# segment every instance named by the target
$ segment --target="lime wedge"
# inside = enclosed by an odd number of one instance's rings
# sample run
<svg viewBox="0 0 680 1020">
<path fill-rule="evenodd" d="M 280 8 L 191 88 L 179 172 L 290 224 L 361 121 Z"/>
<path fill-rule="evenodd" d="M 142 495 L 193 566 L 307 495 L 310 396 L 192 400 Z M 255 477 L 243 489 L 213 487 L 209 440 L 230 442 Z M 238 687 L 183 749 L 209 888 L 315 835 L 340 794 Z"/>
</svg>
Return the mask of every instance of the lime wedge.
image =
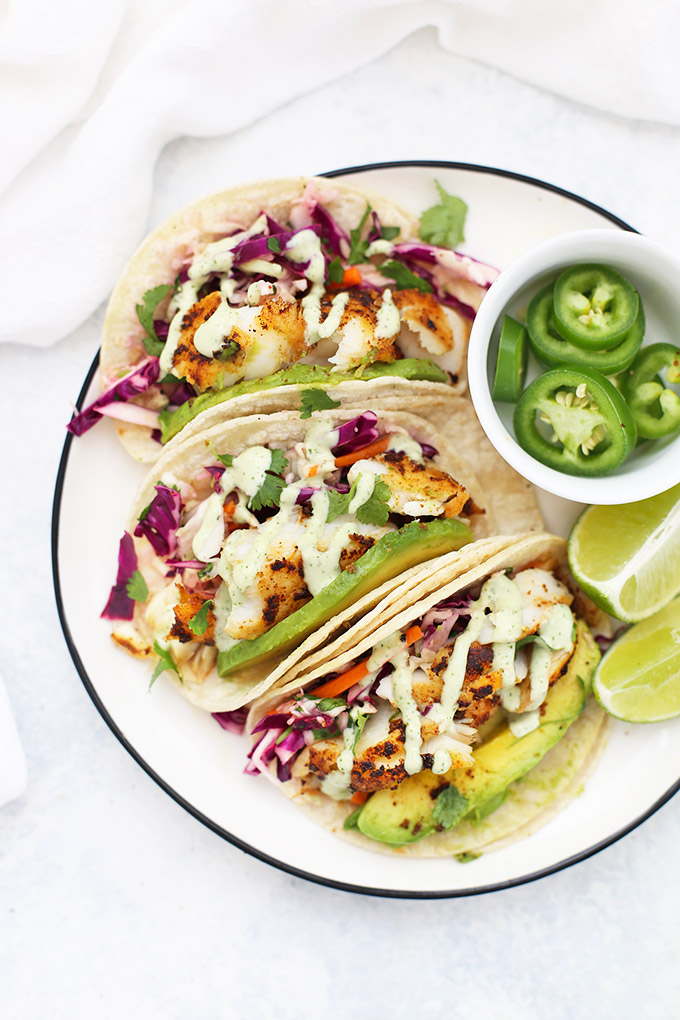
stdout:
<svg viewBox="0 0 680 1020">
<path fill-rule="evenodd" d="M 595 506 L 587 508 L 573 526 L 568 543 L 569 562 L 573 575 L 583 589 L 600 608 L 626 622 L 634 622 L 650 617 L 680 592 L 680 483 L 662 494 L 638 502 L 614 506 Z"/>
<path fill-rule="evenodd" d="M 676 599 L 651 618 L 637 624 L 624 634 L 603 657 L 596 670 L 593 687 L 596 699 L 608 713 L 627 722 L 640 723 L 661 721 L 680 715 L 680 599 Z"/>
</svg>

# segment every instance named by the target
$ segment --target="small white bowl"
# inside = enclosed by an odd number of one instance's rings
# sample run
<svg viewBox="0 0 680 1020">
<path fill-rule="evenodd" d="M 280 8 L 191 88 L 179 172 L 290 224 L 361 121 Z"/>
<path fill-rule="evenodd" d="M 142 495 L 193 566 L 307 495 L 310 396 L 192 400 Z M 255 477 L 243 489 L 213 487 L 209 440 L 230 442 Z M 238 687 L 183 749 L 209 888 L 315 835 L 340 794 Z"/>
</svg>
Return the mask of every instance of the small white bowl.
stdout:
<svg viewBox="0 0 680 1020">
<path fill-rule="evenodd" d="M 563 268 L 581 263 L 599 263 L 611 266 L 628 279 L 639 291 L 646 317 L 645 344 L 660 342 L 680 344 L 680 259 L 655 242 L 638 234 L 621 230 L 603 229 L 572 232 L 552 238 L 526 253 L 499 275 L 484 298 L 474 322 L 469 343 L 468 372 L 471 396 L 480 422 L 489 439 L 500 454 L 516 471 L 542 489 L 569 500 L 586 503 L 617 504 L 641 500 L 663 491 L 680 481 L 680 434 L 638 446 L 623 464 L 611 474 L 600 477 L 585 477 L 563 473 L 546 466 L 527 453 L 516 441 L 512 421 L 515 404 L 493 402 L 491 394 L 501 323 L 507 313 L 524 322 L 529 301 L 540 288 L 555 278 Z M 527 384 L 547 368 L 538 364 L 530 352 Z"/>
</svg>

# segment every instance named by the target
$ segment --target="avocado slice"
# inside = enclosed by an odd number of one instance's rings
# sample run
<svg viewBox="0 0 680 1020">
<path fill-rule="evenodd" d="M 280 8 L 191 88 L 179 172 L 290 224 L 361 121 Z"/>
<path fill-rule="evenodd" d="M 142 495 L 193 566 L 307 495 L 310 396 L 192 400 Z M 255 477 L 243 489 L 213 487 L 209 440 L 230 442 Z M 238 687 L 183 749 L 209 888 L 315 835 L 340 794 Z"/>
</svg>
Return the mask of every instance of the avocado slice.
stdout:
<svg viewBox="0 0 680 1020">
<path fill-rule="evenodd" d="M 263 378 L 241 382 L 217 391 L 207 391 L 172 410 L 166 408 L 160 415 L 161 442 L 165 444 L 176 435 L 192 420 L 203 411 L 233 398 L 287 385 L 329 387 L 348 380 L 370 380 L 385 376 L 433 382 L 448 382 L 447 373 L 428 359 L 406 358 L 389 363 L 380 362 L 348 371 L 336 371 L 330 366 L 307 365 L 297 364 Z"/>
<path fill-rule="evenodd" d="M 354 564 L 340 574 L 307 604 L 257 638 L 240 641 L 230 649 L 218 653 L 218 673 L 222 678 L 277 654 L 284 653 L 299 645 L 307 636 L 372 590 L 376 590 L 386 581 L 417 564 L 448 552 L 456 550 L 472 541 L 473 535 L 466 525 L 456 519 L 425 522 L 413 521 L 397 531 L 385 535 Z"/>
<path fill-rule="evenodd" d="M 487 741 L 474 751 L 474 763 L 469 769 L 453 769 L 444 775 L 434 775 L 429 769 L 408 778 L 395 789 L 378 791 L 367 801 L 354 821 L 354 825 L 367 837 L 392 845 L 412 843 L 442 828 L 448 829 L 475 812 L 480 819 L 502 804 L 503 794 L 509 785 L 529 772 L 560 739 L 583 710 L 600 652 L 586 624 L 579 620 L 577 625 L 575 649 L 566 672 L 550 689 L 540 727 L 520 738 L 515 738 L 506 723 L 499 727 Z"/>
</svg>

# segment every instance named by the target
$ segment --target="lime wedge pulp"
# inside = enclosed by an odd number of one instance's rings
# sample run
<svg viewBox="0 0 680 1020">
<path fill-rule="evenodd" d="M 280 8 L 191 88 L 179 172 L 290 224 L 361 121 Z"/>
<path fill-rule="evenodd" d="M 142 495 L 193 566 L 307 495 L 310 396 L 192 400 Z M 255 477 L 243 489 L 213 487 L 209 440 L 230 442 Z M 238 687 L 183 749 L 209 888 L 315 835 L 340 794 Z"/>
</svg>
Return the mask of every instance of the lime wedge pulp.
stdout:
<svg viewBox="0 0 680 1020">
<path fill-rule="evenodd" d="M 680 715 L 680 599 L 675 599 L 657 614 L 635 625 L 618 640 L 602 659 L 595 673 L 593 688 L 597 700 L 608 713 L 622 720 L 635 723 L 662 721 Z"/>
<path fill-rule="evenodd" d="M 651 616 L 680 592 L 680 483 L 662 494 L 638 502 L 612 506 L 594 506 L 586 509 L 573 526 L 568 543 L 569 562 L 573 575 L 583 589 L 600 608 L 626 622 L 636 622 Z"/>
</svg>

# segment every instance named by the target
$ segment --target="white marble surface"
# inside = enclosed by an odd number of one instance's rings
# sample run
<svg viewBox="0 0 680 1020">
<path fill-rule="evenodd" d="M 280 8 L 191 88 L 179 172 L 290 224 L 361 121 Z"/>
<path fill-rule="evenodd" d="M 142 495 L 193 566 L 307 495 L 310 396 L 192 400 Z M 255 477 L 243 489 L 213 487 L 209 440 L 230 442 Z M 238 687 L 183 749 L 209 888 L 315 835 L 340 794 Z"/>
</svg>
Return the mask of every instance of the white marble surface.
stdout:
<svg viewBox="0 0 680 1020">
<path fill-rule="evenodd" d="M 50 509 L 65 421 L 97 346 L 101 313 L 50 351 L 1 348 L 5 541 L 0 662 L 28 760 L 29 780 L 26 795 L 0 810 L 0 1009 L 6 1018 L 166 1018 L 352 1016 L 426 1017 L 457 1016 L 511 1020 L 677 1016 L 680 989 L 678 920 L 680 901 L 675 866 L 680 835 L 680 802 L 676 798 L 627 838 L 584 863 L 532 885 L 473 899 L 422 903 L 369 899 L 318 887 L 273 870 L 233 848 L 193 820 L 150 781 L 109 732 L 82 688 L 60 633 L 50 579 Z M 379 160 L 434 158 L 484 163 L 540 177 L 593 199 L 665 244 L 680 248 L 677 171 L 680 130 L 607 116 L 536 90 L 490 69 L 443 54 L 432 31 L 422 31 L 368 68 L 307 96 L 227 139 L 177 141 L 165 150 L 157 168 L 150 227 L 177 206 L 203 193 L 262 174 L 307 173 Z"/>
</svg>

